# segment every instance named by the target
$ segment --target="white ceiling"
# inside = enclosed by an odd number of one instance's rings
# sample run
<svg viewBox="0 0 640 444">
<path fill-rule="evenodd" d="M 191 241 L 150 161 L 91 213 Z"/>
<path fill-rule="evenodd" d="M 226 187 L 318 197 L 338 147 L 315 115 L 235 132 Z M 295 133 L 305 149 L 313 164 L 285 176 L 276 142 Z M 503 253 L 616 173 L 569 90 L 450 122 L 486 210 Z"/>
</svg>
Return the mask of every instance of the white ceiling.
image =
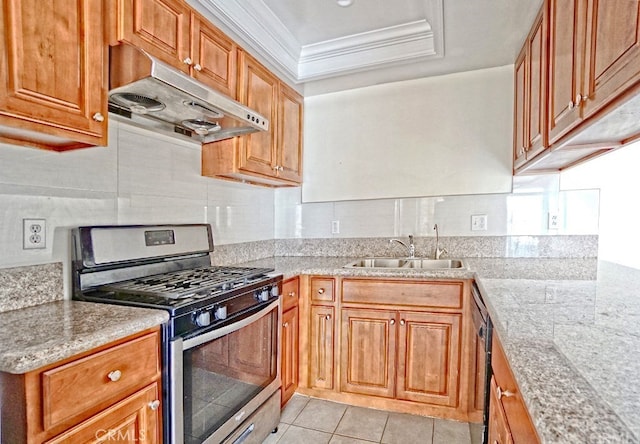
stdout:
<svg viewBox="0 0 640 444">
<path fill-rule="evenodd" d="M 306 95 L 312 95 L 381 83 L 512 64 L 543 0 L 355 0 L 352 6 L 345 8 L 338 6 L 334 0 L 189 0 L 192 5 L 255 54 Z"/>
</svg>

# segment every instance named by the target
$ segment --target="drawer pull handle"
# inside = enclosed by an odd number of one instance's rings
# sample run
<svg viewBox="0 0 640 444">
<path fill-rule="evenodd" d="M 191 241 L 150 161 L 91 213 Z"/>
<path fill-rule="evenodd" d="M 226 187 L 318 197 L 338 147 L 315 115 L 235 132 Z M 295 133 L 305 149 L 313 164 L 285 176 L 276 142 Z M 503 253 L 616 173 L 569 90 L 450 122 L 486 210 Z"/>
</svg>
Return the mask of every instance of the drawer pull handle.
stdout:
<svg viewBox="0 0 640 444">
<path fill-rule="evenodd" d="M 289 292 L 288 295 L 290 297 L 295 297 L 296 293 L 292 291 L 293 292 Z"/>
<path fill-rule="evenodd" d="M 151 410 L 155 410 L 154 411 L 158 409 L 160 405 L 160 401 L 158 400 L 154 400 L 148 404 Z"/>
<path fill-rule="evenodd" d="M 502 390 L 498 385 L 497 390 L 497 395 L 498 399 L 501 399 L 503 397 L 511 397 L 515 396 L 515 392 L 514 392 L 507 390 Z"/>
<path fill-rule="evenodd" d="M 391 319 L 390 321 L 390 325 L 395 325 L 395 319 Z"/>
<path fill-rule="evenodd" d="M 115 371 L 111 371 L 108 375 L 108 377 L 111 381 L 116 382 L 121 379 L 122 373 L 120 370 L 113 370 Z"/>
<path fill-rule="evenodd" d="M 105 119 L 103 115 L 101 113 L 97 112 L 98 113 L 93 114 L 92 119 L 97 122 L 103 122 Z"/>
<path fill-rule="evenodd" d="M 289 324 L 288 322 L 284 322 L 283 325 L 284 328 L 288 328 Z"/>
<path fill-rule="evenodd" d="M 325 318 L 327 320 L 331 320 L 331 315 L 326 315 Z"/>
<path fill-rule="evenodd" d="M 406 323 L 407 322 L 403 319 L 400 320 L 400 325 L 404 326 Z"/>
<path fill-rule="evenodd" d="M 319 288 L 317 292 L 319 294 L 323 294 L 325 293 L 325 289 L 323 288 Z"/>
</svg>

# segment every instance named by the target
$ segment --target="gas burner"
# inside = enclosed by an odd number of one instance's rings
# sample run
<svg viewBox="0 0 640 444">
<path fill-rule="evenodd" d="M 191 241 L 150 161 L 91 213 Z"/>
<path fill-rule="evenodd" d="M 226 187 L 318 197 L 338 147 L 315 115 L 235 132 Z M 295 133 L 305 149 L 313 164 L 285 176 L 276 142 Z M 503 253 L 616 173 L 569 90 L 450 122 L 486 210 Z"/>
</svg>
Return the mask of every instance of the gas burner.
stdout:
<svg viewBox="0 0 640 444">
<path fill-rule="evenodd" d="M 178 271 L 113 283 L 100 287 L 100 291 L 111 291 L 120 294 L 157 296 L 170 299 L 182 299 L 191 298 L 200 299 L 208 296 L 222 294 L 226 291 L 230 291 L 242 287 L 260 279 L 264 279 L 264 275 L 273 270 L 264 268 L 220 267 L 206 267 L 194 269 Z"/>
</svg>

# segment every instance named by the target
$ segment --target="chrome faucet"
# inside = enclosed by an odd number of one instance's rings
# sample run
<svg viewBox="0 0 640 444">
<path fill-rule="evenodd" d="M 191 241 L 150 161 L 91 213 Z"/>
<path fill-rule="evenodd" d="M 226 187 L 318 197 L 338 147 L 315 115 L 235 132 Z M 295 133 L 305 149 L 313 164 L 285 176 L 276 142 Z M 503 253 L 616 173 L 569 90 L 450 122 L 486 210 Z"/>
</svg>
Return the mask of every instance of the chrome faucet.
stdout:
<svg viewBox="0 0 640 444">
<path fill-rule="evenodd" d="M 439 246 L 439 238 L 438 225 L 436 224 L 434 225 L 434 229 L 436 232 L 436 243 L 434 255 L 434 259 L 439 260 L 442 255 L 447 253 L 447 250 L 444 248 L 440 249 Z"/>
<path fill-rule="evenodd" d="M 414 258 L 415 256 L 415 247 L 413 239 L 413 235 L 408 235 L 409 241 L 409 245 L 408 245 L 402 241 L 397 239 L 392 239 L 388 242 L 391 244 L 394 242 L 396 242 L 400 244 L 406 248 L 408 252 L 408 257 L 410 258 Z"/>
</svg>

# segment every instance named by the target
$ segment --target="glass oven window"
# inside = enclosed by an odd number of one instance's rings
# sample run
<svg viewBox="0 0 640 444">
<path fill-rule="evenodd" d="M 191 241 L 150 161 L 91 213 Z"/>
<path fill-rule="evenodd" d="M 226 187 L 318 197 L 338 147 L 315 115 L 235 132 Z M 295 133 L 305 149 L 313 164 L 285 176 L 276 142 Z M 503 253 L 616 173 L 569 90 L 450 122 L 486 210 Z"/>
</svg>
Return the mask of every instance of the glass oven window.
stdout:
<svg viewBox="0 0 640 444">
<path fill-rule="evenodd" d="M 185 444 L 200 444 L 277 377 L 277 319 L 278 313 L 276 308 L 249 325 L 229 334 L 183 352 L 184 400 L 183 408 L 184 418 Z"/>
</svg>

